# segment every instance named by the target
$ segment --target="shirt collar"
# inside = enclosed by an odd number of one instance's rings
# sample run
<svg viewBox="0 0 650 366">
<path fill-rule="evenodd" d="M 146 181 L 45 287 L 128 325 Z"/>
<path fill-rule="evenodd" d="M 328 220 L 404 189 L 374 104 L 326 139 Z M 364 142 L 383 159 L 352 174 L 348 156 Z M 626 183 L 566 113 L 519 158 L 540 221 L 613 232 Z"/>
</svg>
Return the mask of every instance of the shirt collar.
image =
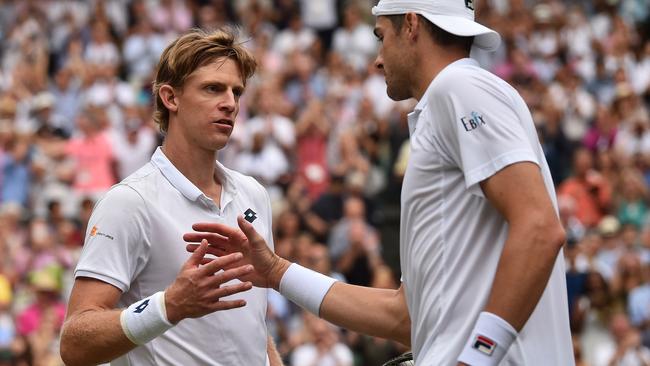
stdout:
<svg viewBox="0 0 650 366">
<path fill-rule="evenodd" d="M 184 196 L 191 201 L 195 201 L 202 196 L 208 198 L 205 194 L 180 172 L 166 156 L 159 146 L 152 156 L 151 161 L 161 172 L 170 183 Z M 230 202 L 236 193 L 236 187 L 232 182 L 230 175 L 222 164 L 215 160 L 215 174 L 222 184 L 222 195 L 221 200 L 223 204 L 222 207 L 229 202 Z"/>
<path fill-rule="evenodd" d="M 412 112 L 408 114 L 408 123 L 410 135 L 414 132 L 416 123 L 422 110 L 427 106 L 429 98 L 429 94 L 431 94 L 433 88 L 432 87 L 437 76 L 437 74 L 427 88 L 425 92 L 420 99 Z M 463 65 L 480 66 L 476 60 L 469 58 L 462 58 L 451 63 L 441 70 L 438 75 L 448 68 L 453 65 Z"/>
</svg>

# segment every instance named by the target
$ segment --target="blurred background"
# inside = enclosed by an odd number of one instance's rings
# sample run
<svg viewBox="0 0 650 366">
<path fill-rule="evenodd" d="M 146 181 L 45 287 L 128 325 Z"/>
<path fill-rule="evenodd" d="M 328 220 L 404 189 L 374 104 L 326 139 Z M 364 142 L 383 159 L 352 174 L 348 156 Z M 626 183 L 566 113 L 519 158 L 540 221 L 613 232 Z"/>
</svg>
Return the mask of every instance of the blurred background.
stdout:
<svg viewBox="0 0 650 366">
<path fill-rule="evenodd" d="M 383 77 L 372 67 L 378 44 L 373 35 L 372 0 L 106 0 L 74 1 L 0 0 L 0 365 L 60 365 L 58 338 L 86 227 L 94 203 L 110 187 L 146 163 L 162 138 L 152 121 L 151 79 L 160 54 L 170 41 L 193 26 L 207 29 L 228 25 L 239 27 L 241 41 L 254 53 L 261 67 L 248 85 L 230 144 L 218 155 L 225 165 L 257 178 L 268 189 L 273 203 L 276 250 L 280 255 L 350 283 L 396 289 L 400 277 L 398 252 L 399 194 L 409 152 L 406 116 L 416 102 L 392 102 L 386 95 Z M 577 365 L 650 365 L 650 116 L 650 0 L 575 0 L 569 1 L 477 0 L 477 19 L 500 32 L 504 41 L 497 53 L 472 52 L 481 65 L 515 86 L 529 105 L 556 185 L 561 217 L 569 236 L 565 250 L 572 331 Z M 303 312 L 272 291 L 267 322 L 287 366 L 377 365 L 406 350 L 400 345 L 342 330 Z"/>
</svg>

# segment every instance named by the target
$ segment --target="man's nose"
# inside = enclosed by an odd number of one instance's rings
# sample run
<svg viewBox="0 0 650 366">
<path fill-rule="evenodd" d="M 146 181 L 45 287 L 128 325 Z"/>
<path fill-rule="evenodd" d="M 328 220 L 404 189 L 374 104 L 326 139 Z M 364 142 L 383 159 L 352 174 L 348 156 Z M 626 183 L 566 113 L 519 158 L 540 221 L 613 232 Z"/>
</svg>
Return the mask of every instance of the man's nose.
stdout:
<svg viewBox="0 0 650 366">
<path fill-rule="evenodd" d="M 233 91 L 230 89 L 224 93 L 224 97 L 220 102 L 219 109 L 224 111 L 233 112 L 235 109 L 237 104 L 237 100 L 235 96 Z"/>
<path fill-rule="evenodd" d="M 377 56 L 374 62 L 374 66 L 378 69 L 383 71 L 384 66 L 383 63 L 383 58 L 381 55 L 377 55 Z"/>
</svg>

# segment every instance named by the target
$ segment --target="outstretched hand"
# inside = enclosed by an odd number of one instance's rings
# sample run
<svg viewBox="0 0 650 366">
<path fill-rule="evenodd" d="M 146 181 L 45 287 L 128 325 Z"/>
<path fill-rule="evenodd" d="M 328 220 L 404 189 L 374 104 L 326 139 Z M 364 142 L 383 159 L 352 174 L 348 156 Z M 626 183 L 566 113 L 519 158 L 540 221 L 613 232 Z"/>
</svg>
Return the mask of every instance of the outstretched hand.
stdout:
<svg viewBox="0 0 650 366">
<path fill-rule="evenodd" d="M 205 258 L 208 246 L 207 241 L 201 241 L 196 250 L 184 264 L 175 280 L 165 291 L 165 298 L 167 317 L 170 322 L 175 323 L 185 318 L 196 318 L 213 312 L 231 309 L 245 306 L 246 302 L 242 299 L 236 300 L 222 300 L 221 298 L 250 290 L 253 285 L 249 282 L 243 281 L 237 284 L 226 285 L 226 283 L 236 278 L 240 278 L 253 271 L 252 265 L 236 265 L 241 262 L 242 256 L 239 252 L 212 260 Z"/>
<path fill-rule="evenodd" d="M 217 223 L 198 223 L 191 226 L 195 232 L 184 234 L 183 239 L 188 243 L 187 250 L 194 253 L 199 247 L 198 243 L 205 239 L 209 243 L 207 253 L 220 257 L 239 252 L 244 255 L 240 260 L 229 265 L 235 267 L 252 264 L 255 270 L 238 278 L 245 282 L 251 282 L 254 286 L 278 289 L 281 278 L 290 263 L 278 256 L 270 249 L 265 241 L 256 231 L 253 226 L 240 215 L 237 219 L 239 228 Z"/>
</svg>

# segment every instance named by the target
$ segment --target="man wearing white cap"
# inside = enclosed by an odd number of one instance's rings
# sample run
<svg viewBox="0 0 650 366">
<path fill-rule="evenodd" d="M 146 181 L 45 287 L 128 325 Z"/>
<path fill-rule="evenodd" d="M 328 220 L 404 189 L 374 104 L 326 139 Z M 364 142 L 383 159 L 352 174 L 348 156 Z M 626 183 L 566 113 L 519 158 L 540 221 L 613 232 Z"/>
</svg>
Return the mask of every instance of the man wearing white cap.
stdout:
<svg viewBox="0 0 650 366">
<path fill-rule="evenodd" d="M 573 365 L 562 247 L 565 235 L 558 218 L 553 184 L 529 110 L 520 96 L 510 85 L 480 67 L 469 56 L 471 46 L 492 50 L 499 46 L 500 38 L 496 32 L 474 21 L 474 4 L 472 0 L 382 0 L 372 10 L 377 17 L 375 33 L 382 43 L 375 65 L 385 73 L 388 94 L 393 100 L 418 99 L 418 104 L 408 118 L 410 133 L 411 154 L 402 189 L 400 246 L 403 285 L 397 290 L 373 289 L 339 283 L 280 258 L 269 251 L 250 225 L 240 218 L 240 230 L 213 224 L 194 224 L 195 233 L 185 235 L 185 240 L 195 242 L 208 237 L 219 255 L 240 249 L 255 267 L 255 275 L 248 278 L 256 285 L 273 287 L 298 304 L 332 322 L 360 332 L 396 340 L 411 345 L 416 365 Z"/>
</svg>

